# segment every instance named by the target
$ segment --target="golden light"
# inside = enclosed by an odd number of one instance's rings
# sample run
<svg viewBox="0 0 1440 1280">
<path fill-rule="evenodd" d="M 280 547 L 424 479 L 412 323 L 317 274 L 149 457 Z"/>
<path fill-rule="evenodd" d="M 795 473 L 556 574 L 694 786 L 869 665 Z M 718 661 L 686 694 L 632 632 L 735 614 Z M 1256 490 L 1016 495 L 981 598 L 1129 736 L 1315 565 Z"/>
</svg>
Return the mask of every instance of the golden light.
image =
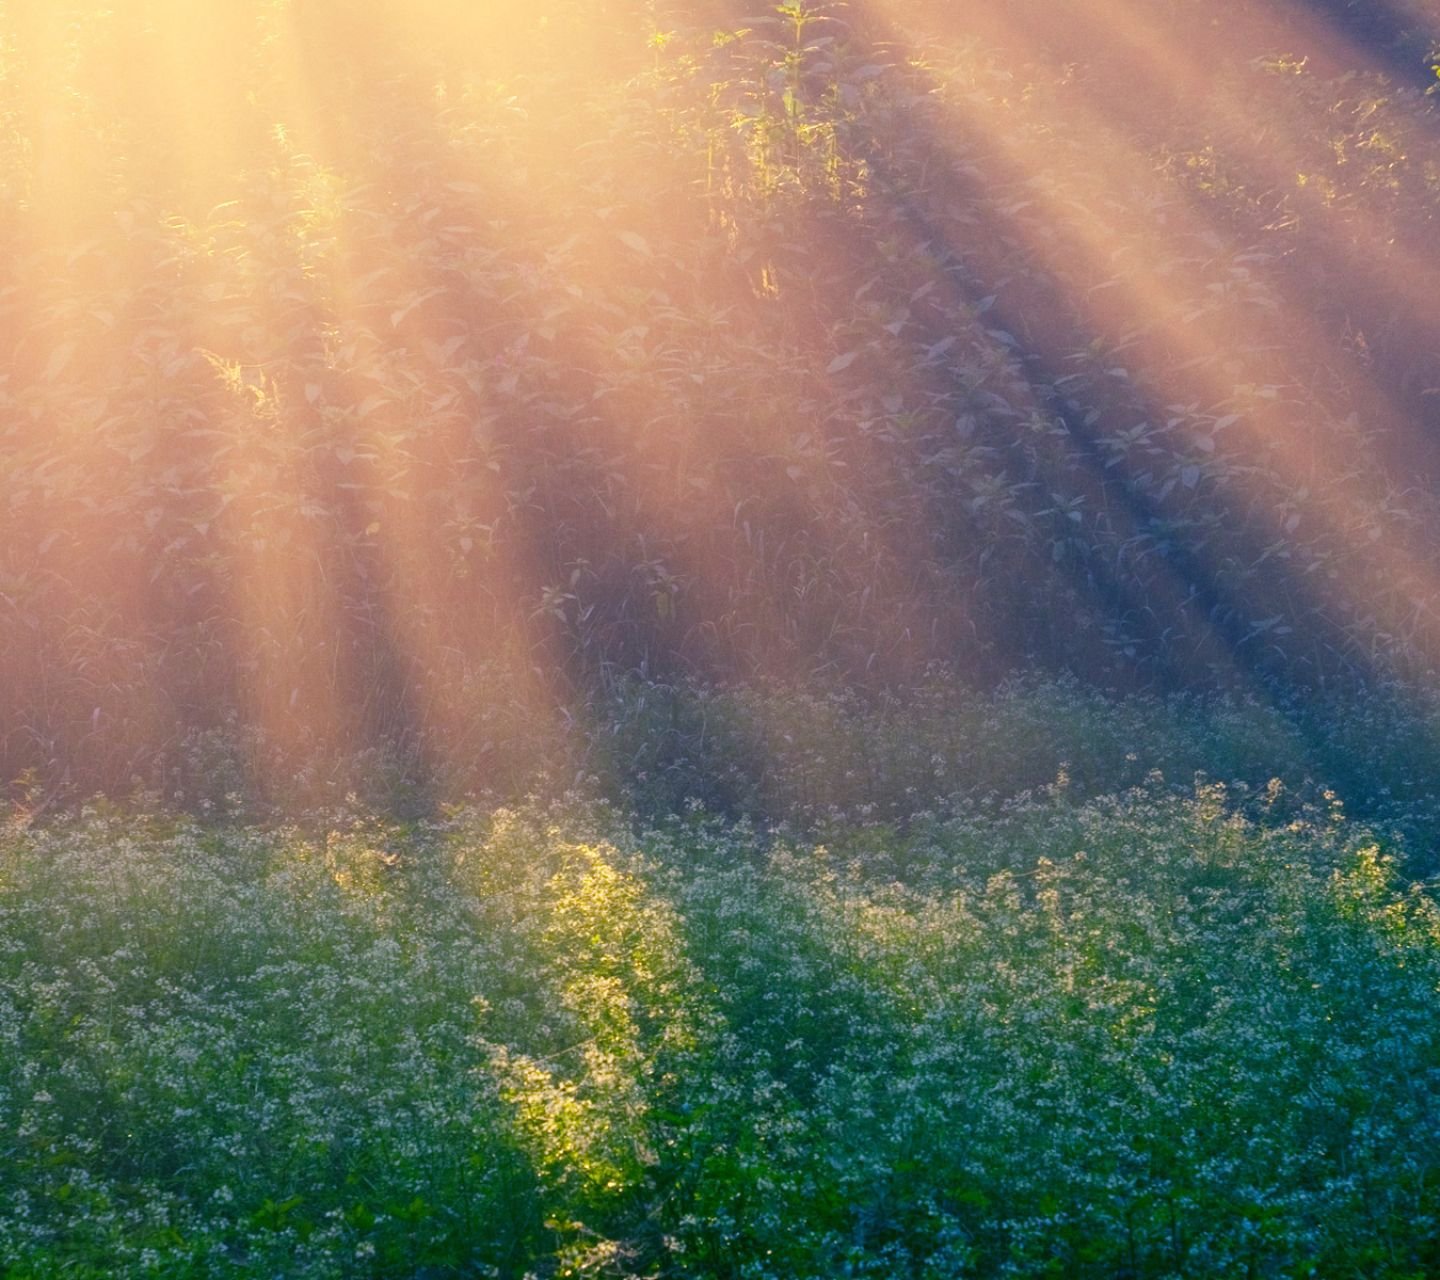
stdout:
<svg viewBox="0 0 1440 1280">
<path fill-rule="evenodd" d="M 15 3 L 0 10 L 0 211 L 10 259 L 0 276 L 1 375 L 13 544 L 0 558 L 11 643 L 5 761 L 59 759 L 115 781 L 231 706 L 266 744 L 253 766 L 400 742 L 497 770 L 516 720 L 560 726 L 577 693 L 616 671 L 898 679 L 939 654 L 996 676 L 1056 632 L 1026 586 L 1041 571 L 1087 625 L 1101 611 L 1188 636 L 1171 675 L 1251 674 L 1254 637 L 1309 613 L 1440 653 L 1426 515 L 1408 514 L 1405 478 L 1435 465 L 1435 445 L 1415 429 L 1415 382 L 1427 384 L 1426 335 L 1440 334 L 1440 275 L 1425 236 L 1391 216 L 1409 142 L 1379 122 L 1387 91 L 1419 120 L 1420 90 L 1380 80 L 1393 64 L 1303 4 L 1236 4 L 1210 25 L 1134 0 L 1072 0 L 1044 8 L 990 4 L 731 7 L 307 0 L 130 0 L 112 5 Z M 1385 316 L 1414 328 L 1415 371 L 1398 380 L 1370 354 Z M 1336 552 L 1277 579 L 1257 568 L 1313 527 Z M 1131 653 L 1120 627 L 1053 646 L 1079 663 Z M 1221 220 L 1216 194 L 1276 218 L 1259 237 Z M 893 76 L 919 87 L 910 114 L 875 105 Z M 1315 119 L 1328 110 L 1361 140 L 1339 158 Z M 1345 297 L 1325 297 L 1304 264 L 1324 263 Z M 1047 82 L 1008 75 L 1005 60 L 1054 69 Z M 1083 545 L 1092 532 L 1119 548 L 1107 567 Z M 1165 535 L 1180 505 L 1203 539 Z M 1175 471 L 1168 487 L 1148 470 L 1163 443 Z M 1394 20 L 1424 30 L 1422 7 L 1396 6 Z M 1342 191 L 1334 175 L 1347 164 L 1371 178 Z M 1184 138 L 1156 133 L 1186 103 Z M 1357 96 L 1321 101 L 1348 70 Z"/>
</svg>

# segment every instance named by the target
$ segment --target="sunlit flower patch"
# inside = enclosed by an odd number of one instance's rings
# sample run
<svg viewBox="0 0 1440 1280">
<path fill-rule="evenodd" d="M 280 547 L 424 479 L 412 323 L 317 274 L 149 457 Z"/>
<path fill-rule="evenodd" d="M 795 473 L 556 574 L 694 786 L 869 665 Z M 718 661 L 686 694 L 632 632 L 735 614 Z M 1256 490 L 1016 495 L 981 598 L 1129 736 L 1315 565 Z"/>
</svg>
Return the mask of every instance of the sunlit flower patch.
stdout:
<svg viewBox="0 0 1440 1280">
<path fill-rule="evenodd" d="M 1381 847 L 1334 812 L 1272 823 L 1246 817 L 1221 787 L 1181 798 L 1156 789 L 1078 805 L 1056 788 L 985 815 L 930 815 L 905 828 L 856 826 L 842 846 L 785 841 L 695 816 L 638 840 L 583 806 L 459 815 L 406 829 L 350 818 L 325 831 L 226 829 L 90 814 L 43 829 L 13 823 L 0 853 L 0 1258 L 8 1276 L 518 1276 L 1415 1275 L 1435 1268 L 1440 1189 L 1440 917 L 1425 890 L 1406 890 Z"/>
</svg>

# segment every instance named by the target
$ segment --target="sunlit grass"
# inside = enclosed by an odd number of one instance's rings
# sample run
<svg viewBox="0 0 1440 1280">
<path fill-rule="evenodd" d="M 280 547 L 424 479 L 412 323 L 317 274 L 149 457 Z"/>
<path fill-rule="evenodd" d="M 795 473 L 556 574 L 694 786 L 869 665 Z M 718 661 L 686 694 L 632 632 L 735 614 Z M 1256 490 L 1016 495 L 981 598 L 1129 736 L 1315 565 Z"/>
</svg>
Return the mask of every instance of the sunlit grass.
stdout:
<svg viewBox="0 0 1440 1280">
<path fill-rule="evenodd" d="M 1434 97 L 1389 91 L 1377 52 L 1242 0 L 1233 32 L 1189 0 L 1144 12 L 1123 0 L 1044 6 L 771 5 L 747 16 L 702 3 L 522 6 L 253 1 L 214 12 L 163 3 L 17 5 L 0 31 L 0 165 L 8 256 L 0 268 L 0 403 L 8 467 L 0 600 L 8 679 L 0 689 L 0 760 L 112 791 L 171 763 L 186 733 L 234 718 L 300 754 L 425 741 L 439 766 L 501 753 L 462 706 L 467 685 L 503 688 L 507 717 L 561 723 L 610 675 L 640 670 L 732 679 L 840 674 L 879 689 L 908 684 L 935 658 L 984 683 L 1031 664 L 1147 687 L 1192 683 L 1252 690 L 1427 672 L 1434 662 L 1433 300 Z M 1072 29 L 1084 38 L 1058 64 L 1050 46 Z M 1328 53 L 1271 47 L 1285 33 Z"/>
</svg>

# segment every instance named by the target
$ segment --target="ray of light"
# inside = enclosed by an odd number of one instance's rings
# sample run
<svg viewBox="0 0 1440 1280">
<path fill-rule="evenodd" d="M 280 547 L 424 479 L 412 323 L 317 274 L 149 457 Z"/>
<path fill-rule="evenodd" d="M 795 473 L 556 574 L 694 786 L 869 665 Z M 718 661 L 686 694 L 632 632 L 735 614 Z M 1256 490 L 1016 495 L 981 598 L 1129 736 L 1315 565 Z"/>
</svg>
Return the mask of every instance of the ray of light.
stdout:
<svg viewBox="0 0 1440 1280">
<path fill-rule="evenodd" d="M 455 686 L 488 669 L 523 713 L 543 720 L 599 662 L 634 667 L 686 649 L 741 655 L 758 674 L 801 676 L 847 652 L 852 665 L 910 665 L 983 603 L 953 596 L 944 623 L 924 610 L 942 554 L 991 555 L 991 495 L 955 485 L 968 513 L 880 509 L 905 475 L 870 427 L 961 398 L 943 343 L 957 342 L 977 372 L 971 396 L 1002 386 L 1020 423 L 1053 415 L 1079 333 L 1116 347 L 1115 368 L 1152 417 L 1175 416 L 1196 451 L 1265 462 L 1284 490 L 1237 464 L 1215 487 L 1221 501 L 1271 542 L 1312 521 L 1347 553 L 1293 589 L 1316 609 L 1332 591 L 1381 632 L 1414 634 L 1440 660 L 1435 571 L 1419 540 L 1371 539 L 1374 512 L 1403 501 L 1402 467 L 1437 462 L 1394 389 L 1343 342 L 1295 273 L 1242 240 L 1156 163 L 1148 122 L 1193 101 L 1195 137 L 1216 137 L 1248 186 L 1285 194 L 1301 225 L 1285 243 L 1329 264 L 1359 299 L 1387 298 L 1425 332 L 1440 335 L 1440 270 L 1419 238 L 1386 231 L 1381 199 L 1362 191 L 1343 206 L 1295 176 L 1319 172 L 1327 157 L 1286 119 L 1293 101 L 1279 78 L 1234 73 L 1234 43 L 1315 59 L 1309 75 L 1386 65 L 1345 31 L 1295 3 L 1234 7 L 1234 25 L 1172 24 L 1138 0 L 1074 0 L 1038 21 L 1000 4 L 954 4 L 941 24 L 945 44 L 984 41 L 1034 57 L 1068 39 L 1088 72 L 1037 93 L 949 92 L 939 148 L 953 174 L 969 169 L 1026 197 L 968 230 L 935 202 L 887 188 L 883 145 L 848 139 L 868 197 L 900 205 L 907 237 L 959 254 L 963 235 L 1020 244 L 1059 304 L 1052 315 L 998 283 L 989 320 L 972 297 L 945 295 L 955 332 L 936 339 L 895 402 L 842 377 L 851 366 L 883 383 L 882 346 L 861 347 L 867 275 L 889 271 L 883 251 L 837 217 L 847 177 L 815 177 L 752 127 L 749 162 L 817 198 L 756 202 L 776 246 L 739 265 L 722 261 L 727 228 L 710 226 L 716 260 L 685 264 L 668 253 L 734 193 L 701 193 L 693 166 L 640 137 L 610 135 L 598 86 L 642 65 L 606 25 L 625 5 L 459 6 L 453 0 L 196 4 L 137 0 L 112 6 L 19 4 L 7 11 L 0 84 L 12 249 L 70 275 L 71 300 L 47 314 L 19 276 L 7 303 L 5 394 L 27 440 L 70 432 L 78 498 L 36 516 L 48 572 L 71 586 L 59 659 L 105 697 L 69 717 L 131 718 L 136 739 L 161 737 L 177 715 L 163 681 L 127 662 L 162 621 L 228 618 L 244 711 L 288 757 L 403 737 L 495 746 Z M 1214 664 L 1232 661 L 1262 611 L 1219 554 L 1173 552 L 1142 602 L 1116 581 L 1086 587 L 1128 611 L 1192 615 Z M 1082 494 L 1037 444 L 1029 486 L 1053 485 L 1055 502 L 1098 503 L 1111 467 L 1143 470 L 1142 422 L 1070 423 L 1094 464 Z M 164 596 L 168 565 L 141 562 L 147 522 L 180 525 L 164 555 L 224 561 L 185 601 Z M 786 391 L 764 400 L 707 340 L 739 312 L 756 321 L 755 365 Z M 925 292 L 954 288 L 938 250 L 903 314 L 873 318 L 913 354 Z M 996 632 L 1024 629 L 1020 552 L 991 572 L 1015 597 L 986 602 Z M 1122 542 L 1165 515 L 1163 502 L 1141 498 L 1104 516 Z M 1360 457 L 1340 427 L 1356 386 L 1380 447 Z M 785 238 L 803 238 L 814 279 L 784 265 Z M 871 6 L 898 32 L 914 14 L 893 0 Z M 124 486 L 155 493 L 150 505 L 117 501 Z M 96 387 L 126 388 L 122 415 Z M 124 253 L 94 252 L 120 226 Z M 1396 3 L 1393 12 L 1420 28 L 1426 13 Z M 512 112 L 509 143 L 485 125 Z M 1328 368 L 1345 392 L 1307 384 Z M 1004 482 L 976 464 L 964 483 Z M 975 248 L 980 276 L 999 256 Z M 775 97 L 772 73 L 748 91 Z M 948 520 L 946 546 L 926 524 Z"/>
<path fill-rule="evenodd" d="M 1089 279 L 1108 281 L 1105 292 L 1071 299 L 1087 313 L 1096 333 L 1113 333 L 1119 325 L 1139 326 L 1147 336 L 1128 361 L 1169 401 L 1223 405 L 1239 383 L 1268 368 L 1267 383 L 1292 386 L 1303 367 L 1351 363 L 1299 307 L 1283 304 L 1278 312 L 1223 306 L 1198 316 L 1188 304 L 1207 263 L 1194 261 L 1194 245 L 1210 240 L 1216 264 L 1243 255 L 1157 175 L 1152 160 L 1105 116 L 1082 99 L 1068 104 L 1084 163 L 1068 163 L 1064 172 L 1085 175 L 1086 205 L 1076 199 L 1079 182 L 1060 187 L 1040 181 L 1032 186 L 1034 200 L 1047 211 L 1043 236 L 1029 236 L 1030 250 L 1058 279 L 1070 274 L 1075 261 L 1087 264 Z M 1200 111 L 1215 110 L 1233 126 L 1239 121 L 1239 106 L 1194 82 L 1198 60 L 1188 29 L 1168 33 L 1120 0 L 1086 5 L 1083 23 L 1118 61 L 1128 110 L 1140 116 L 1181 87 L 1193 93 Z M 1310 432 L 1243 416 L 1232 424 L 1248 454 L 1275 457 L 1299 489 L 1312 476 L 1333 495 L 1330 510 L 1312 502 L 1304 516 L 1327 521 L 1341 537 L 1368 528 L 1368 514 L 1394 498 L 1394 479 L 1348 455 L 1326 458 Z M 1440 656 L 1440 631 L 1429 611 L 1415 609 L 1415 602 L 1435 599 L 1435 573 L 1427 559 L 1404 546 L 1366 541 L 1343 581 L 1325 584 L 1349 597 L 1357 614 L 1381 615 L 1385 629 L 1422 628 L 1428 653 Z M 1017 106 L 970 99 L 958 105 L 954 127 L 957 137 L 978 137 L 1014 176 L 1057 170 L 1045 130 L 1007 128 L 1006 114 Z M 1392 266 L 1393 255 L 1370 244 L 1371 288 L 1382 292 L 1403 275 L 1424 281 L 1430 269 L 1414 263 Z M 1290 512 L 1252 508 L 1252 518 L 1272 521 L 1277 535 Z M 1374 425 L 1403 436 L 1406 424 L 1390 415 Z M 995 38 L 1012 43 L 1026 33 L 999 28 Z M 1212 281 L 1209 286 L 1244 291 L 1233 279 Z M 1258 264 L 1236 263 L 1244 274 L 1262 275 Z M 1234 360 L 1238 352 L 1265 353 L 1260 359 Z"/>
</svg>

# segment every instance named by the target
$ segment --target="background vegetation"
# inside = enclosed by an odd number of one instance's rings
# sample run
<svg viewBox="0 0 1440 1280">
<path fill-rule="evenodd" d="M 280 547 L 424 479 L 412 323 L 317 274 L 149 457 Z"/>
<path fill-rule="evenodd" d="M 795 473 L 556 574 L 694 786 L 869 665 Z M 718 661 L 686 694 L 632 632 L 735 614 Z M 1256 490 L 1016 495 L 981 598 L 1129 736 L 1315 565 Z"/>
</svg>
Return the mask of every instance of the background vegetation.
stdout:
<svg viewBox="0 0 1440 1280">
<path fill-rule="evenodd" d="M 1378 6 L 1269 6 L 1168 4 L 1163 28 L 1186 59 L 1141 65 L 1123 34 L 1139 15 L 1012 3 L 981 17 L 917 4 L 901 25 L 866 7 L 788 5 L 743 17 L 721 6 L 542 6 L 524 17 L 306 2 L 228 6 L 224 19 L 172 5 L 20 8 L 6 21 L 0 138 L 7 244 L 0 294 L 6 499 L 0 513 L 0 635 L 5 651 L 0 772 L 116 789 L 159 785 L 194 735 L 253 730 L 294 763 L 370 748 L 427 770 L 466 761 L 473 785 L 550 758 L 626 677 L 905 690 L 937 659 L 974 684 L 1035 667 L 1119 689 L 1305 690 L 1424 676 L 1434 659 L 1436 321 L 1431 281 L 1439 161 L 1427 22 Z M 1334 24 L 1367 42 L 1334 49 L 1316 36 Z"/>
</svg>

